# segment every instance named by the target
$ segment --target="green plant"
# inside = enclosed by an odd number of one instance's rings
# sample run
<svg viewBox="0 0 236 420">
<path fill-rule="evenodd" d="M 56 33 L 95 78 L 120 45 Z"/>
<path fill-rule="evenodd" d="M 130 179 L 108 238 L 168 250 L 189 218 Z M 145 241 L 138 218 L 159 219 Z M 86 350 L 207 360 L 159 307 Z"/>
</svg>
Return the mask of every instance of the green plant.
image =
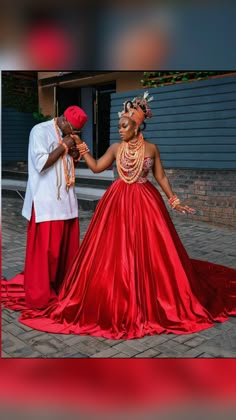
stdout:
<svg viewBox="0 0 236 420">
<path fill-rule="evenodd" d="M 33 116 L 34 118 L 38 123 L 50 120 L 51 118 L 52 120 L 52 116 L 50 115 L 44 115 L 42 112 L 41 108 L 38 108 L 40 109 L 36 112 L 33 112 Z"/>
<path fill-rule="evenodd" d="M 215 76 L 228 74 L 232 72 L 217 71 L 213 72 L 213 71 L 208 72 L 200 71 L 188 71 L 190 72 L 182 71 L 170 72 L 144 72 L 143 77 L 141 81 L 143 87 L 153 87 L 151 88 L 161 87 L 168 84 L 182 83 L 197 80 L 201 80 L 209 78 Z"/>
<path fill-rule="evenodd" d="M 35 78 L 25 77 L 14 72 L 2 72 L 2 106 L 7 107 L 13 108 L 21 112 L 33 112 L 37 110 L 38 106 L 38 92 L 37 79 Z"/>
</svg>

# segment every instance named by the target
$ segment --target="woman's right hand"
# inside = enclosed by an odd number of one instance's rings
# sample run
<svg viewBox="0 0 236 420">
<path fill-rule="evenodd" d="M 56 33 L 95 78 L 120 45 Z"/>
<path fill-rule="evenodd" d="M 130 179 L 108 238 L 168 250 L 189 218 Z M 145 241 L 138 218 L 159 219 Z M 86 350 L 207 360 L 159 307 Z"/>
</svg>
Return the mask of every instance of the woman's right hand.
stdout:
<svg viewBox="0 0 236 420">
<path fill-rule="evenodd" d="M 187 213 L 194 214 L 196 212 L 195 209 L 192 208 L 186 205 L 179 204 L 173 209 L 181 213 Z"/>
</svg>

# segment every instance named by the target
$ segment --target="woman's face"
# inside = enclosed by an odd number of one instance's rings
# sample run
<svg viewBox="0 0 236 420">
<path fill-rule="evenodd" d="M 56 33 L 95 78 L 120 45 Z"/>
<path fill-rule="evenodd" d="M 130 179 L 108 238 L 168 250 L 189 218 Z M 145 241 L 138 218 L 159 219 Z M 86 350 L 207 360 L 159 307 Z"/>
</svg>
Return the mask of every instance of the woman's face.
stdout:
<svg viewBox="0 0 236 420">
<path fill-rule="evenodd" d="M 119 122 L 118 129 L 119 127 L 119 133 L 122 140 L 123 141 L 127 142 L 135 137 L 135 133 L 136 125 L 134 121 L 127 117 L 122 117 Z"/>
</svg>

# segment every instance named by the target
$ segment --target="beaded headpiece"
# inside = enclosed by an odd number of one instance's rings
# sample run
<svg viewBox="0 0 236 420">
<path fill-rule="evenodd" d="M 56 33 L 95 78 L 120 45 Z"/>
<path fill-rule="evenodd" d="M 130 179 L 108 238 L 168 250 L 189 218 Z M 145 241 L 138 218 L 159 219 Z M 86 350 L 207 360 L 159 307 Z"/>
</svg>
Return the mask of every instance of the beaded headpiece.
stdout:
<svg viewBox="0 0 236 420">
<path fill-rule="evenodd" d="M 146 118 L 150 118 L 153 116 L 151 113 L 148 102 L 152 101 L 153 97 L 148 98 L 149 94 L 147 90 L 143 96 L 136 97 L 131 101 L 130 99 L 123 103 L 124 107 L 123 111 L 119 112 L 118 113 L 119 118 L 123 117 L 127 117 L 131 119 L 136 122 L 139 127 L 142 123 L 143 123 Z"/>
</svg>

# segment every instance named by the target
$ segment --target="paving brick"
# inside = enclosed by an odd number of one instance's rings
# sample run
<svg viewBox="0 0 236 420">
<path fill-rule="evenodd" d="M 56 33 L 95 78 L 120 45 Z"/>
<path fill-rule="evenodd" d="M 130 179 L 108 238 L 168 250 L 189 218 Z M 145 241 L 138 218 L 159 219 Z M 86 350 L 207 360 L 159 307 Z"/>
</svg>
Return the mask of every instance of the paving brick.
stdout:
<svg viewBox="0 0 236 420">
<path fill-rule="evenodd" d="M 162 334 L 160 335 L 156 335 L 149 337 L 144 337 L 144 344 L 148 347 L 153 347 L 159 344 L 161 344 L 168 341 L 172 339 L 175 335 L 171 334 Z"/>
<path fill-rule="evenodd" d="M 50 353 L 50 358 L 60 359 L 63 358 L 86 358 L 90 357 L 86 355 L 79 352 L 77 351 L 79 350 L 72 348 L 74 347 L 68 347 L 70 348 L 65 348 L 61 351 L 51 354 Z"/>
<path fill-rule="evenodd" d="M 42 354 L 36 351 L 32 351 L 32 348 L 25 345 L 24 347 L 15 349 L 14 352 L 14 358 L 41 358 L 43 357 Z"/>
<path fill-rule="evenodd" d="M 112 347 L 112 349 L 117 351 L 118 352 L 122 352 L 130 356 L 131 357 L 135 355 L 140 351 L 136 349 L 131 347 L 125 342 L 121 343 L 119 343 L 116 345 Z"/>
<path fill-rule="evenodd" d="M 114 356 L 118 354 L 119 352 L 119 351 L 113 348 L 108 348 L 110 349 L 104 350 L 95 354 L 90 357 L 92 358 L 109 358 Z"/>
<path fill-rule="evenodd" d="M 68 346 L 73 346 L 73 345 L 85 343 L 86 344 L 87 337 L 86 336 L 82 336 L 73 334 L 55 334 L 56 338 L 59 340 L 64 342 Z"/>
<path fill-rule="evenodd" d="M 190 347 L 187 345 L 186 344 L 188 343 L 183 344 L 181 343 L 177 343 L 172 340 L 171 342 L 171 347 L 176 351 L 180 352 L 184 354 L 188 351 L 189 351 Z M 169 343 L 170 345 L 170 342 L 168 342 Z"/>
<path fill-rule="evenodd" d="M 185 344 L 190 347 L 194 347 L 198 346 L 206 341 L 204 338 L 198 336 L 198 337 L 191 338 L 190 340 L 185 341 Z"/>
<path fill-rule="evenodd" d="M 108 346 L 104 347 L 106 348 L 100 346 L 101 342 L 97 341 L 97 346 L 95 345 L 92 347 L 89 343 L 88 345 L 82 342 L 82 343 L 77 344 L 73 345 L 73 348 L 80 353 L 86 355 L 86 356 L 90 356 L 95 355 L 95 354 L 100 352 L 101 351 L 105 351 L 110 349 L 110 347 Z"/>
<path fill-rule="evenodd" d="M 151 347 L 153 347 L 153 345 L 151 344 L 147 344 L 147 342 L 143 342 L 136 343 L 135 340 L 126 340 L 124 343 L 125 346 L 127 346 L 135 351 L 142 352 Z"/>
<path fill-rule="evenodd" d="M 186 358 L 194 358 L 201 357 L 202 351 L 197 348 L 192 348 L 188 350 L 183 353 L 183 357 Z"/>
<path fill-rule="evenodd" d="M 184 343 L 192 338 L 196 338 L 198 335 L 198 333 L 195 333 L 191 334 L 187 334 L 179 335 L 172 340 L 175 341 L 181 344 L 182 343 Z"/>
<path fill-rule="evenodd" d="M 13 357 L 5 352 L 2 352 L 1 354 L 1 358 L 11 358 Z"/>
<path fill-rule="evenodd" d="M 202 353 L 198 356 L 196 357 L 201 358 L 215 358 L 220 357 L 218 355 L 214 355 L 204 352 Z"/>
<path fill-rule="evenodd" d="M 4 331 L 9 332 L 14 335 L 17 336 L 22 339 L 21 335 L 22 336 L 25 332 L 24 329 L 21 328 L 21 324 L 19 325 L 14 324 L 16 323 L 10 322 L 12 323 L 7 323 L 9 324 L 5 326 Z"/>
<path fill-rule="evenodd" d="M 18 338 L 10 333 L 8 332 L 4 333 L 3 331 L 2 336 L 2 348 L 5 352 L 14 356 L 17 351 L 26 347 L 26 344 Z"/>
<path fill-rule="evenodd" d="M 110 357 L 113 358 L 130 358 L 127 354 L 120 352 L 121 353 L 117 353 Z"/>
<path fill-rule="evenodd" d="M 106 343 L 107 344 L 110 346 L 112 346 L 122 342 L 124 342 L 124 341 L 123 339 L 115 340 L 103 338 L 103 339 Z M 100 340 L 100 338 L 97 337 L 95 338 Z"/>
<path fill-rule="evenodd" d="M 133 357 L 137 358 L 153 358 L 160 354 L 161 353 L 153 348 L 149 349 L 146 350 L 146 351 L 139 353 Z"/>
<path fill-rule="evenodd" d="M 43 334 L 43 335 L 35 337 L 29 340 L 27 340 L 28 345 L 32 348 L 33 351 L 37 351 L 43 355 L 51 355 L 66 348 L 66 345 L 62 342 L 56 339 L 52 336 L 45 334 Z"/>
<path fill-rule="evenodd" d="M 236 333 L 235 328 L 232 328 L 232 330 L 226 333 L 217 335 L 197 347 L 204 352 L 209 353 L 215 355 L 216 358 L 217 356 L 224 357 L 236 357 Z"/>
<path fill-rule="evenodd" d="M 176 351 L 169 349 L 167 350 L 166 350 L 160 353 L 156 356 L 154 357 L 157 358 L 183 358 L 183 357 L 182 353 L 180 353 Z"/>
<path fill-rule="evenodd" d="M 199 336 L 203 338 L 208 339 L 214 337 L 214 336 L 219 334 L 219 331 L 214 327 L 201 331 L 202 332 L 198 333 L 198 337 Z"/>
</svg>

